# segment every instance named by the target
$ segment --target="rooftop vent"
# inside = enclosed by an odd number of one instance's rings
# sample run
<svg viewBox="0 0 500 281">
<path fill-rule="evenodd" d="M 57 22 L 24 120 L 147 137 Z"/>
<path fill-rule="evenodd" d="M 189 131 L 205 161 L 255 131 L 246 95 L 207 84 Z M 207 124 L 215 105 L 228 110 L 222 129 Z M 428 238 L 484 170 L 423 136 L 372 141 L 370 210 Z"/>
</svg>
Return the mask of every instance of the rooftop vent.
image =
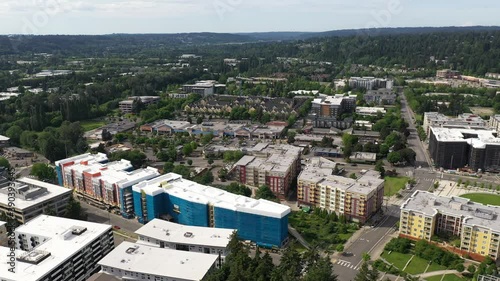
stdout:
<svg viewBox="0 0 500 281">
<path fill-rule="evenodd" d="M 135 246 L 133 247 L 129 247 L 126 251 L 127 254 L 132 254 L 136 252 L 138 250 L 139 246 Z"/>
<path fill-rule="evenodd" d="M 47 258 L 52 254 L 49 252 L 38 250 L 32 250 L 34 251 L 28 252 L 23 254 L 17 258 L 18 261 L 36 265 L 38 264 Z"/>
<path fill-rule="evenodd" d="M 75 235 L 80 235 L 84 233 L 84 232 L 88 230 L 87 229 L 86 227 L 78 227 L 74 226 L 76 227 L 72 227 L 72 234 Z"/>
<path fill-rule="evenodd" d="M 188 238 L 192 238 L 193 237 L 193 233 L 191 232 L 186 232 L 184 235 L 184 237 Z"/>
</svg>

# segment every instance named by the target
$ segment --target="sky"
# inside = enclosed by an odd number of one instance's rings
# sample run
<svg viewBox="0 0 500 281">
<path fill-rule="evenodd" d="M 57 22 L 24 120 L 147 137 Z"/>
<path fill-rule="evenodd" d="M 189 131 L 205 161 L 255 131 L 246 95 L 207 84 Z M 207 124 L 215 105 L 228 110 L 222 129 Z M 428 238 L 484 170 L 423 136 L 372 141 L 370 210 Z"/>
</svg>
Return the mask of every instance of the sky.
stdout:
<svg viewBox="0 0 500 281">
<path fill-rule="evenodd" d="M 496 0 L 467 1 L 463 0 L 446 1 L 442 0 L 285 0 L 84 0 L 0 0 L 0 34 L 91 34 L 138 33 L 226 32 L 231 33 L 244 32 L 289 31 L 323 31 L 344 29 L 387 27 L 442 26 L 500 25 L 500 18 L 498 14 L 500 7 L 500 1 Z"/>
</svg>

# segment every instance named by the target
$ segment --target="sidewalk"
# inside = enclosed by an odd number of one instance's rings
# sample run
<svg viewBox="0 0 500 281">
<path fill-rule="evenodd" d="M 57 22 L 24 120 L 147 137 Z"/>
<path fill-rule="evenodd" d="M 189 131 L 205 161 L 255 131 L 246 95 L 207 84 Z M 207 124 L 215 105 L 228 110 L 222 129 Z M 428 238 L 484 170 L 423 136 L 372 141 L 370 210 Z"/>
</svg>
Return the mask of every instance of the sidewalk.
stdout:
<svg viewBox="0 0 500 281">
<path fill-rule="evenodd" d="M 435 271 L 421 274 L 415 276 L 417 276 L 421 278 L 425 278 L 438 275 L 454 274 L 458 274 L 458 271 L 454 270 L 443 270 L 439 271 Z"/>
</svg>

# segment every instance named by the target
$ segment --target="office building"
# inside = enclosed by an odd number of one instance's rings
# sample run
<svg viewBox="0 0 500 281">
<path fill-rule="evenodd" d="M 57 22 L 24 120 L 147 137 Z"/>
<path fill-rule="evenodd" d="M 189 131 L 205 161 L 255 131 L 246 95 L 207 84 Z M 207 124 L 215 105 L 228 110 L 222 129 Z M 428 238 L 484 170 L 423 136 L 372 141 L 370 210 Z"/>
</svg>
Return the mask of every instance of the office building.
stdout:
<svg viewBox="0 0 500 281">
<path fill-rule="evenodd" d="M 391 89 L 380 89 L 378 90 L 370 90 L 366 92 L 363 96 L 364 99 L 367 104 L 380 105 L 392 105 L 396 103 L 397 94 L 393 93 Z"/>
<path fill-rule="evenodd" d="M 166 249 L 140 244 L 127 242 L 123 242 L 118 246 L 98 263 L 102 267 L 102 272 L 119 278 L 123 280 L 146 280 L 169 281 L 201 281 L 214 266 L 217 259 L 217 255 L 210 255 Z"/>
<path fill-rule="evenodd" d="M 16 258 L 15 267 L 15 273 L 8 271 L 7 265 L 11 248 L 0 247 L 0 263 L 3 267 L 0 271 L 0 280 L 17 281 L 53 281 L 57 280 L 72 281 L 84 281 L 100 269 L 96 262 L 114 249 L 114 242 L 113 233 L 110 225 L 106 225 L 45 215 L 41 215 L 20 226 L 15 230 L 16 246 L 15 254 Z"/>
<path fill-rule="evenodd" d="M 156 247 L 182 251 L 187 251 L 220 256 L 220 262 L 224 262 L 225 258 L 229 252 L 227 248 L 233 234 L 237 230 L 233 229 L 213 228 L 194 226 L 189 226 L 175 223 L 159 219 L 153 219 L 135 232 L 138 236 L 138 243 Z M 220 263 L 218 259 L 217 264 Z"/>
<path fill-rule="evenodd" d="M 335 212 L 339 215 L 343 215 L 352 220 L 364 223 L 373 215 L 380 210 L 383 202 L 384 186 L 384 181 L 376 171 L 368 171 L 357 180 L 334 175 L 334 166 L 331 161 L 322 158 L 310 160 L 299 176 L 298 181 L 297 195 L 299 204 L 318 207 L 326 210 L 330 212 Z"/>
<path fill-rule="evenodd" d="M 267 143 L 260 143 L 252 150 L 248 153 L 252 155 L 246 155 L 234 164 L 232 171 L 240 183 L 255 187 L 259 187 L 266 184 L 276 196 L 283 198 L 287 195 L 293 180 L 300 171 L 300 160 L 302 148 L 289 145 L 270 145 Z"/>
<path fill-rule="evenodd" d="M 499 256 L 500 224 L 500 208 L 472 202 L 468 199 L 459 197 L 449 197 L 439 196 L 429 192 L 421 191 L 416 191 L 401 207 L 400 236 L 413 239 L 423 239 L 430 241 L 435 235 L 442 234 L 446 234 L 452 236 L 459 236 L 461 241 L 460 248 L 463 254 L 468 254 L 475 258 L 481 258 L 485 256 L 489 256 L 494 260 L 498 260 Z"/>
<path fill-rule="evenodd" d="M 160 175 L 157 169 L 150 167 L 134 170 L 132 164 L 127 160 L 105 163 L 108 159 L 103 155 L 99 154 L 95 155 L 91 155 L 85 154 L 85 155 L 59 161 L 56 162 L 56 167 L 59 168 L 58 173 L 62 178 L 59 182 L 63 182 L 63 186 L 72 189 L 82 196 L 104 206 L 118 207 L 123 217 L 129 218 L 133 217 L 134 205 L 133 207 L 132 186 L 135 184 L 145 180 L 151 179 Z"/>
<path fill-rule="evenodd" d="M 11 182 L 3 176 L 0 180 L 0 213 L 13 214 L 19 223 L 24 223 L 39 215 L 52 210 L 56 215 L 61 216 L 65 213 L 67 204 L 71 196 L 71 191 L 67 189 L 48 183 L 28 178 L 21 178 Z M 15 193 L 15 203 L 14 207 L 9 207 L 9 197 L 13 197 L 9 193 Z"/>
<path fill-rule="evenodd" d="M 352 122 L 342 120 L 342 115 L 355 112 L 356 105 L 356 96 L 347 96 L 337 95 L 335 96 L 329 96 L 317 98 L 313 100 L 312 105 L 311 116 L 313 120 L 315 127 L 320 128 L 328 128 L 332 127 L 339 128 L 347 128 L 351 126 Z"/>
<path fill-rule="evenodd" d="M 392 89 L 394 84 L 392 80 L 385 79 L 381 78 L 369 77 L 351 77 L 349 80 L 349 86 L 352 88 L 361 88 L 369 90 L 382 89 Z"/>
<path fill-rule="evenodd" d="M 201 185 L 183 178 L 179 175 L 170 173 L 151 180 L 142 182 L 133 186 L 134 205 L 136 216 L 141 223 L 146 223 L 156 218 L 162 218 L 185 225 L 231 229 L 237 229 L 238 237 L 244 240 L 250 240 L 261 245 L 282 246 L 288 241 L 288 216 L 291 209 L 287 206 L 261 199 L 257 200 L 243 196 L 232 194 L 217 188 Z"/>
<path fill-rule="evenodd" d="M 203 97 L 209 96 L 214 94 L 215 90 L 216 81 L 214 80 L 207 80 L 205 81 L 199 81 L 194 84 L 187 84 L 182 86 L 182 90 L 187 93 L 193 93 L 201 95 Z"/>
<path fill-rule="evenodd" d="M 467 167 L 475 171 L 500 171 L 500 139 L 495 131 L 491 130 L 450 129 L 449 128 L 431 127 L 430 131 L 429 146 L 430 155 L 434 162 L 435 168 L 454 169 Z"/>
<path fill-rule="evenodd" d="M 424 112 L 423 126 L 422 126 L 428 137 L 430 133 L 430 127 L 456 128 L 473 129 L 478 129 L 483 130 L 489 127 L 488 123 L 479 116 L 474 114 L 466 113 L 460 115 L 455 118 L 446 116 L 442 114 L 435 112 Z"/>
<path fill-rule="evenodd" d="M 138 102 L 142 103 L 143 106 L 148 106 L 155 103 L 159 102 L 161 98 L 158 96 L 132 96 L 123 101 L 119 102 L 119 107 L 120 111 L 124 114 L 133 113 L 134 103 L 138 103 Z"/>
</svg>

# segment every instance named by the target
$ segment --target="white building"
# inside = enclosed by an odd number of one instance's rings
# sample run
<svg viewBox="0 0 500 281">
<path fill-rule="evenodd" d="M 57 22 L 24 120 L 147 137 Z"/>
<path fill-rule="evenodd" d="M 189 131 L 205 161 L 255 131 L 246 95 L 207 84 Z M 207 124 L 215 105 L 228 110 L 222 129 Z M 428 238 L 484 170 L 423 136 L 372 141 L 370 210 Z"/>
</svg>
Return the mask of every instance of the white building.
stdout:
<svg viewBox="0 0 500 281">
<path fill-rule="evenodd" d="M 392 89 L 394 84 L 393 80 L 371 77 L 351 77 L 349 80 L 349 86 L 352 88 L 363 88 L 369 90 L 385 88 L 386 89 Z"/>
<path fill-rule="evenodd" d="M 490 117 L 489 123 L 488 125 L 499 134 L 500 134 L 500 115 L 495 115 Z"/>
<path fill-rule="evenodd" d="M 57 215 L 63 215 L 66 209 L 67 204 L 71 196 L 71 191 L 65 188 L 52 184 L 28 178 L 22 178 L 12 183 L 5 178 L 1 178 L 0 181 L 0 212 L 7 213 L 13 212 L 17 221 L 23 223 L 51 209 Z M 9 198 L 9 193 L 13 192 L 15 193 L 15 205 L 13 208 L 8 206 Z"/>
<path fill-rule="evenodd" d="M 377 116 L 379 112 L 383 114 L 386 114 L 386 110 L 384 108 L 378 107 L 358 107 L 356 108 L 356 112 L 358 115 L 369 116 Z"/>
<path fill-rule="evenodd" d="M 213 228 L 203 227 L 182 225 L 158 219 L 154 219 L 135 232 L 138 236 L 138 243 L 156 247 L 185 251 L 216 255 L 221 255 L 221 262 L 224 262 L 225 257 L 228 253 L 227 247 L 231 239 L 232 234 L 237 230 L 233 229 Z"/>
<path fill-rule="evenodd" d="M 473 129 L 486 129 L 488 126 L 487 122 L 477 115 L 469 113 L 465 113 L 460 115 L 456 117 L 448 117 L 443 114 L 435 112 L 425 112 L 423 120 L 423 128 L 427 135 L 430 135 L 430 127 L 456 128 Z"/>
<path fill-rule="evenodd" d="M 214 268 L 217 256 L 183 251 L 178 251 L 139 244 L 127 242 L 123 242 L 115 249 L 105 257 L 97 263 L 101 266 L 104 273 L 115 276 L 124 280 L 144 280 L 167 281 L 199 281 L 203 279 L 210 269 Z"/>
<path fill-rule="evenodd" d="M 214 80 L 205 80 L 203 81 L 199 81 L 194 84 L 187 84 L 182 87 L 183 91 L 187 93 L 195 93 L 200 95 L 204 97 L 211 95 L 213 95 L 215 90 L 215 86 L 218 82 Z"/>
<path fill-rule="evenodd" d="M 0 262 L 2 266 L 0 272 L 0 280 L 17 281 L 84 281 L 100 269 L 96 262 L 110 252 L 114 246 L 113 234 L 110 225 L 106 225 L 50 216 L 42 215 L 15 229 L 16 245 L 16 252 L 15 273 L 8 271 L 7 265 L 11 248 L 0 247 Z"/>
</svg>

